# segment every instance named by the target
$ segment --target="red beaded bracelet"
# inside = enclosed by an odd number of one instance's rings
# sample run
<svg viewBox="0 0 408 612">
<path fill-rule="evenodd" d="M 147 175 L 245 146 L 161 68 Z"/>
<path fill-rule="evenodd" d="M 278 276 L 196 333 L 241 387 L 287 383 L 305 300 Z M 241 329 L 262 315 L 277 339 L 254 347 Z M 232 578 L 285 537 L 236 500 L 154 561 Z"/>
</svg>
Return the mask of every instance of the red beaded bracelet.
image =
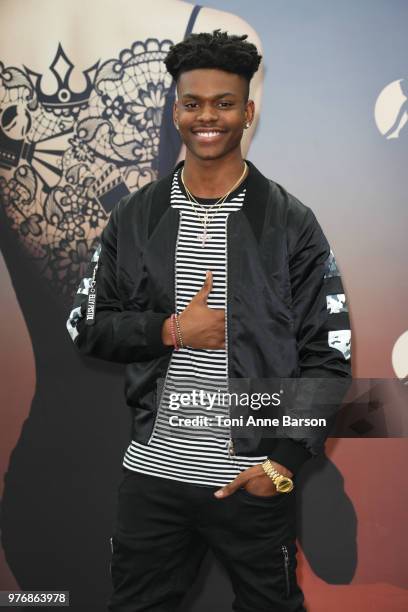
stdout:
<svg viewBox="0 0 408 612">
<path fill-rule="evenodd" d="M 179 347 L 177 341 L 175 327 L 175 319 L 176 315 L 173 313 L 170 318 L 170 329 L 173 343 L 174 347 L 175 350 L 179 350 Z"/>
<path fill-rule="evenodd" d="M 179 317 L 176 313 L 174 321 L 175 320 L 177 336 L 180 348 L 184 348 L 184 345 L 182 337 L 180 325 L 179 321 Z"/>
</svg>

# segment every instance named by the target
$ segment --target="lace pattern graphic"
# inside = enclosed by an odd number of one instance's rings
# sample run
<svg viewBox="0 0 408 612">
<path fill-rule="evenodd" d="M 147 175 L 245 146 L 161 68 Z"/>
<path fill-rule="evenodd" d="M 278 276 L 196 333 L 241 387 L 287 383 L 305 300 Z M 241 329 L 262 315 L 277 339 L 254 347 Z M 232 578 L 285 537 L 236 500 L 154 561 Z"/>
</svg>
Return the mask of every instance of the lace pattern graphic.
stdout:
<svg viewBox="0 0 408 612">
<path fill-rule="evenodd" d="M 166 97 L 171 85 L 171 76 L 167 73 L 163 61 L 173 41 L 150 38 L 144 42 L 138 41 L 115 58 L 96 63 L 82 73 L 85 86 L 79 93 L 69 87 L 74 67 L 60 44 L 50 69 L 57 83 L 56 92 L 49 96 L 42 89 L 42 75 L 27 68 L 6 67 L 0 62 L 0 197 L 10 224 L 27 254 L 39 268 L 41 274 L 69 304 L 86 269 L 113 206 L 120 198 L 157 178 L 160 131 Z"/>
</svg>

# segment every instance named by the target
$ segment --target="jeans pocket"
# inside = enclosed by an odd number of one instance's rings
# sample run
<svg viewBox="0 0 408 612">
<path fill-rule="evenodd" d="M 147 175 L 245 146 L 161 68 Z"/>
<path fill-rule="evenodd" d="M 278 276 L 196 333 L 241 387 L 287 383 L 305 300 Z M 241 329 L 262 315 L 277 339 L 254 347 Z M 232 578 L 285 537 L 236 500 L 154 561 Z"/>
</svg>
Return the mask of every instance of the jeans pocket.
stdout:
<svg viewBox="0 0 408 612">
<path fill-rule="evenodd" d="M 261 500 L 265 501 L 269 503 L 273 503 L 279 500 L 286 495 L 283 493 L 277 493 L 273 495 L 263 496 L 257 495 L 252 493 L 248 491 L 243 487 L 240 487 L 242 488 L 238 489 L 242 494 L 250 499 L 257 500 Z"/>
</svg>

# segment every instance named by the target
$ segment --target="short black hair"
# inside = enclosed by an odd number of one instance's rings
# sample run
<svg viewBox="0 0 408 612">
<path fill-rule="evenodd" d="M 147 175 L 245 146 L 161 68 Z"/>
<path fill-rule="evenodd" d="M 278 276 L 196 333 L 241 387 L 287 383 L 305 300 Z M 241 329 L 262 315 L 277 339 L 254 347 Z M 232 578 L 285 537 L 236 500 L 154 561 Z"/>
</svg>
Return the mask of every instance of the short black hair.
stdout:
<svg viewBox="0 0 408 612">
<path fill-rule="evenodd" d="M 167 70 L 176 82 L 182 72 L 202 68 L 215 68 L 243 76 L 247 80 L 249 89 L 249 83 L 260 64 L 262 58 L 255 45 L 246 41 L 249 35 L 231 35 L 218 29 L 210 33 L 203 33 L 191 34 L 181 42 L 171 46 L 167 56 L 164 60 Z"/>
</svg>

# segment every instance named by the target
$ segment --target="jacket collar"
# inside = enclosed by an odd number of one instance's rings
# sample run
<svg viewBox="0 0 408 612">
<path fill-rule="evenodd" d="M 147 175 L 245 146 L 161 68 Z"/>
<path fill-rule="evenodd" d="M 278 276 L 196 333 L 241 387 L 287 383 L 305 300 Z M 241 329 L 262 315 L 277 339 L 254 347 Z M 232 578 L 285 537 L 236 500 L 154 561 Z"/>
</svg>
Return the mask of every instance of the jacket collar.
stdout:
<svg viewBox="0 0 408 612">
<path fill-rule="evenodd" d="M 270 182 L 256 167 L 251 161 L 245 160 L 249 166 L 249 170 L 246 193 L 241 210 L 230 214 L 245 214 L 257 240 L 259 243 L 264 222 L 267 198 L 269 194 Z M 154 205 L 149 225 L 150 227 L 149 234 L 163 214 L 170 206 L 170 197 L 172 181 L 174 171 L 180 169 L 184 164 L 184 159 L 175 166 L 173 171 L 166 176 L 156 181 L 153 195 Z"/>
</svg>

